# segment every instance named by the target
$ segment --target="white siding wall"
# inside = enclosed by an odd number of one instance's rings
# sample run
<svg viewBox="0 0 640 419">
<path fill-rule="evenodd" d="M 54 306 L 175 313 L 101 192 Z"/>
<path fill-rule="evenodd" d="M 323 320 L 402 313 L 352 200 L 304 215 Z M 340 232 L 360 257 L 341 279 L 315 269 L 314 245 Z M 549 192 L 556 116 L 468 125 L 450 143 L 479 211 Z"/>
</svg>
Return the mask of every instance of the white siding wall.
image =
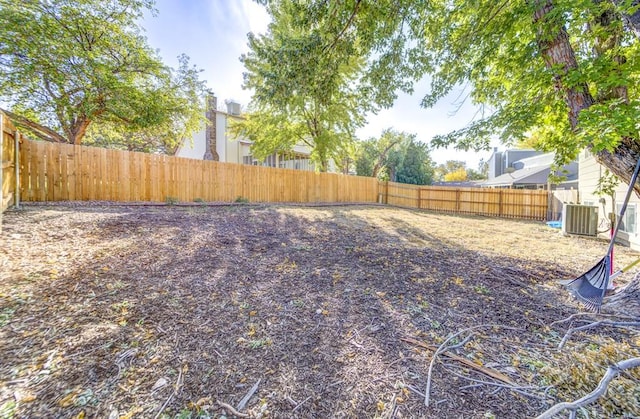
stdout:
<svg viewBox="0 0 640 419">
<path fill-rule="evenodd" d="M 603 220 L 612 212 L 619 214 L 619 208 L 612 208 L 612 202 L 610 197 L 601 197 L 594 194 L 600 177 L 605 173 L 606 168 L 598 163 L 589 151 L 582 151 L 579 157 L 579 187 L 581 203 L 584 203 L 598 206 L 598 212 L 600 220 L 600 226 L 599 230 L 603 230 L 605 223 Z M 622 231 L 618 234 L 619 240 L 635 249 L 640 250 L 640 236 L 637 225 L 638 225 L 637 215 L 640 210 L 640 200 L 635 193 L 632 193 L 629 204 L 628 216 L 633 217 L 635 222 L 636 228 L 635 234 Z M 615 202 L 618 206 L 622 204 L 628 188 L 628 184 L 621 182 L 616 189 L 615 198 Z M 599 202 L 601 198 L 605 199 L 604 206 Z M 608 232 L 602 235 L 608 237 Z"/>
<path fill-rule="evenodd" d="M 236 139 L 231 137 L 228 132 L 230 125 L 230 121 L 239 118 L 224 112 L 216 111 L 216 150 L 221 162 L 236 163 L 243 163 L 243 157 L 250 155 L 250 141 L 242 138 Z M 203 159 L 206 149 L 206 130 L 204 126 L 202 129 L 193 136 L 192 140 L 185 140 L 183 145 L 177 151 L 176 156 L 199 159 Z M 283 167 L 307 170 L 314 170 L 307 160 L 305 164 L 297 163 L 292 163 Z M 309 155 L 310 151 L 309 147 L 305 145 L 295 145 L 293 151 L 297 153 Z"/>
<path fill-rule="evenodd" d="M 206 131 L 204 127 L 196 133 L 195 133 L 191 140 L 185 140 L 182 146 L 177 150 L 176 156 L 181 157 L 191 158 L 198 159 L 203 159 L 206 149 L 205 141 Z"/>
</svg>

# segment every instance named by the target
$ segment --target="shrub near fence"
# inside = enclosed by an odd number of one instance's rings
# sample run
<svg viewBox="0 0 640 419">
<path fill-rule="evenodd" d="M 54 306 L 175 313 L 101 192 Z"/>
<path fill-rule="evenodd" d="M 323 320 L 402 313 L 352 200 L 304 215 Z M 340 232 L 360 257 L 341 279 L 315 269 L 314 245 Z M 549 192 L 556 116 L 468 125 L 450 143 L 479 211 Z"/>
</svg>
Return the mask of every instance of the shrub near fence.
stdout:
<svg viewBox="0 0 640 419">
<path fill-rule="evenodd" d="M 377 198 L 377 180 L 372 178 L 274 168 L 199 160 L 169 156 L 73 145 L 24 140 L 20 152 L 22 201 L 98 200 L 127 202 L 144 201 L 164 202 L 168 199 L 189 202 L 197 199 L 207 201 L 233 201 L 241 197 L 253 202 L 375 202 Z"/>
<path fill-rule="evenodd" d="M 385 198 L 385 202 L 392 205 L 445 212 L 514 218 L 545 220 L 547 216 L 548 192 L 542 190 L 474 188 L 430 187 L 409 185 L 390 182 L 379 186 L 379 192 Z"/>
</svg>

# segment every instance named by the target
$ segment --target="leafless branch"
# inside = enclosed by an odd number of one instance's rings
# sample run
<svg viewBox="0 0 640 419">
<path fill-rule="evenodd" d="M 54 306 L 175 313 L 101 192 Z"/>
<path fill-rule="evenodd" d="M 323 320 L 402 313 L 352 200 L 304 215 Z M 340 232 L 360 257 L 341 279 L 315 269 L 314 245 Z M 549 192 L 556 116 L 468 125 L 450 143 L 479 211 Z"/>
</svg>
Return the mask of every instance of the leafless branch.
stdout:
<svg viewBox="0 0 640 419">
<path fill-rule="evenodd" d="M 471 332 L 478 329 L 485 328 L 492 328 L 497 327 L 509 329 L 518 329 L 516 328 L 493 324 L 482 324 L 471 327 L 463 329 L 451 335 L 437 348 L 432 357 L 429 367 L 428 371 L 427 382 L 425 392 L 425 404 L 428 408 L 430 402 L 430 398 L 431 380 L 432 373 L 435 362 L 438 356 L 451 348 L 446 344 L 464 333 Z M 465 339 L 468 340 L 469 336 Z"/>
<path fill-rule="evenodd" d="M 637 317 L 629 316 L 622 316 L 613 314 L 609 314 L 599 313 L 599 314 L 588 312 L 582 312 L 578 313 L 575 313 L 568 317 L 551 323 L 550 326 L 552 326 L 565 323 L 570 322 L 580 317 L 585 317 L 587 316 L 592 317 L 596 316 L 603 317 L 614 317 L 620 319 L 635 320 L 639 319 Z M 591 318 L 587 321 L 593 321 Z"/>
<path fill-rule="evenodd" d="M 559 350 L 563 348 L 572 335 L 575 332 L 593 328 L 601 326 L 608 326 L 625 328 L 628 327 L 636 327 L 640 326 L 640 322 L 614 322 L 605 320 L 601 320 L 577 327 L 568 329 L 563 338 L 558 346 Z"/>
<path fill-rule="evenodd" d="M 605 393 L 610 382 L 618 376 L 620 372 L 628 369 L 640 367 L 640 357 L 632 358 L 619 362 L 613 366 L 609 366 L 605 374 L 594 391 L 579 399 L 573 402 L 564 402 L 556 404 L 535 419 L 550 419 L 555 415 L 567 409 L 571 411 L 573 415 L 575 415 L 575 411 L 594 402 L 598 399 Z"/>
<path fill-rule="evenodd" d="M 255 392 L 256 392 L 261 381 L 261 379 L 258 379 L 257 381 L 238 404 L 237 406 L 237 410 L 241 411 L 242 409 L 243 411 L 246 406 L 246 405 Z"/>
<path fill-rule="evenodd" d="M 176 382 L 174 386 L 174 390 L 170 395 L 165 401 L 158 412 L 154 417 L 154 419 L 157 419 L 162 413 L 173 397 L 177 395 L 178 392 L 182 385 L 182 375 L 183 369 L 182 366 L 179 370 L 178 376 Z"/>
</svg>

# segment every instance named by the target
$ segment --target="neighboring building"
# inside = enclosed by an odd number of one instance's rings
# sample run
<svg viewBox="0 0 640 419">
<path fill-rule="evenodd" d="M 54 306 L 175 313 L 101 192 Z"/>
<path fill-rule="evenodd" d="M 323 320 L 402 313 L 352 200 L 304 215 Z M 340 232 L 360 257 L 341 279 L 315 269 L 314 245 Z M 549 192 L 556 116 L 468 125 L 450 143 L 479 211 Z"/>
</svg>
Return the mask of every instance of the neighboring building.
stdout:
<svg viewBox="0 0 640 419">
<path fill-rule="evenodd" d="M 551 169 L 554 159 L 554 153 L 549 153 L 541 154 L 532 150 L 521 150 L 525 154 L 538 153 L 531 156 L 517 160 L 510 160 L 515 154 L 513 149 L 502 153 L 498 152 L 494 152 L 494 156 L 499 155 L 494 161 L 489 160 L 496 170 L 499 166 L 495 163 L 502 160 L 504 164 L 508 164 L 504 169 L 504 173 L 497 176 L 491 176 L 491 165 L 489 179 L 482 183 L 482 187 L 528 189 L 567 189 L 578 188 L 578 179 L 579 167 L 577 162 L 573 162 L 566 165 L 555 174 L 564 176 L 565 180 L 558 184 L 550 184 L 549 177 L 552 173 Z M 500 165 L 501 171 L 504 167 Z M 498 173 L 497 169 L 494 173 Z"/>
<path fill-rule="evenodd" d="M 434 182 L 429 186 L 440 186 L 451 187 L 466 188 L 481 187 L 484 181 L 480 180 L 474 180 L 472 181 L 453 181 L 449 182 L 445 181 L 440 181 Z"/>
<path fill-rule="evenodd" d="M 206 118 L 210 122 L 190 139 L 185 139 L 176 152 L 176 156 L 197 159 L 211 160 L 230 163 L 235 163 L 304 170 L 315 170 L 310 160 L 310 149 L 306 146 L 296 146 L 290 153 L 279 153 L 269 156 L 263 161 L 259 161 L 252 156 L 251 149 L 251 141 L 243 138 L 230 138 L 228 131 L 232 120 L 242 120 L 240 104 L 233 101 L 226 101 L 227 111 L 217 110 L 217 98 L 213 95 L 207 98 L 207 109 Z"/>
<path fill-rule="evenodd" d="M 600 178 L 604 175 L 606 168 L 598 163 L 595 158 L 588 150 L 580 152 L 579 159 L 580 173 L 578 186 L 580 199 L 580 204 L 598 207 L 598 219 L 599 231 L 607 230 L 608 220 L 611 213 L 618 215 L 624 200 L 625 195 L 628 189 L 628 184 L 621 182 L 616 189 L 613 202 L 610 196 L 606 196 L 602 197 L 595 194 Z M 617 238 L 624 244 L 640 250 L 640 238 L 638 234 L 638 214 L 640 210 L 640 198 L 633 192 L 623 218 L 621 228 Z M 608 232 L 602 234 L 607 236 Z"/>
<path fill-rule="evenodd" d="M 494 148 L 494 152 L 487 162 L 488 166 L 488 179 L 490 180 L 509 172 L 513 167 L 514 163 L 522 159 L 542 154 L 542 152 L 530 149 L 513 149 L 502 151 L 497 151 L 497 148 Z"/>
</svg>

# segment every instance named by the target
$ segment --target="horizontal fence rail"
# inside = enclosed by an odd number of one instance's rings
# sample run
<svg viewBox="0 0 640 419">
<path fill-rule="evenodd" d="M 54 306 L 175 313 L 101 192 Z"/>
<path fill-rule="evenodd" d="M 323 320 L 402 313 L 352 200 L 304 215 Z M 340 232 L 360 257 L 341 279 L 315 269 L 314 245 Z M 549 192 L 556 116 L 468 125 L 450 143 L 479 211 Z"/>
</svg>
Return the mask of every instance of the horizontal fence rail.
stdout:
<svg viewBox="0 0 640 419">
<path fill-rule="evenodd" d="M 379 182 L 374 178 L 216 162 L 153 154 L 29 140 L 20 135 L 3 114 L 4 120 L 2 135 L 2 210 L 19 200 L 29 202 L 62 201 L 179 202 L 203 201 L 208 202 L 230 202 L 240 199 L 255 202 L 293 202 L 304 203 L 323 202 L 384 203 L 397 206 L 444 212 L 527 219 L 544 220 L 547 215 L 548 196 L 546 191 L 502 189 L 434 187 L 409 185 L 391 182 Z"/>
<path fill-rule="evenodd" d="M 169 156 L 83 146 L 34 141 L 24 139 L 20 153 L 22 201 L 98 200 L 127 202 L 146 201 L 156 202 L 173 201 L 190 202 L 196 200 L 212 202 L 219 201 L 229 202 L 241 198 L 253 202 L 375 202 L 377 198 L 377 180 L 373 178 L 246 165 L 199 160 Z"/>
<path fill-rule="evenodd" d="M 547 216 L 548 196 L 547 191 L 535 190 L 475 188 L 464 188 L 417 186 L 389 182 L 379 184 L 379 194 L 386 203 L 391 205 L 444 212 L 513 218 L 540 220 L 545 220 Z"/>
</svg>

